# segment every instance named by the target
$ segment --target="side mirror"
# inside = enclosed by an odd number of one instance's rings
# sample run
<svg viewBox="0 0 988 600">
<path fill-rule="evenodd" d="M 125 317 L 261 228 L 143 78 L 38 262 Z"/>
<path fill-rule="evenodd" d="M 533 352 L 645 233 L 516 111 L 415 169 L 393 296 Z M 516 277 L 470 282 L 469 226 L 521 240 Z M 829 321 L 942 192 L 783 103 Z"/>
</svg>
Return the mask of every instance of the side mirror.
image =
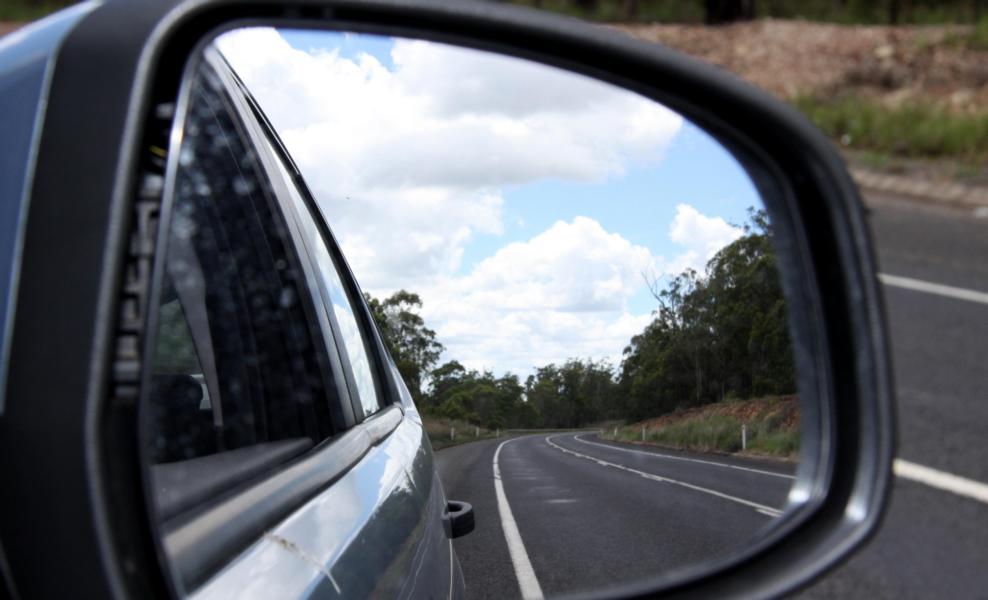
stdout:
<svg viewBox="0 0 988 600">
<path fill-rule="evenodd" d="M 875 261 L 858 191 L 829 141 L 794 110 L 718 69 L 615 32 L 506 5 L 421 0 L 121 0 L 79 7 L 58 22 L 43 101 L 23 247 L 5 398 L 0 399 L 1 568 L 26 596 L 59 595 L 47 565 L 72 565 L 76 593 L 88 597 L 166 597 L 290 581 L 292 588 L 341 595 L 415 589 L 417 568 L 439 564 L 450 586 L 471 585 L 467 545 L 490 538 L 506 553 L 508 589 L 532 596 L 577 592 L 603 596 L 775 597 L 806 584 L 859 546 L 877 527 L 890 485 L 894 431 L 889 353 Z M 309 242 L 326 240 L 323 262 L 338 265 L 338 289 L 354 303 L 345 331 L 329 308 L 247 285 L 221 298 L 201 289 L 202 306 L 277 306 L 294 312 L 278 343 L 290 350 L 312 342 L 294 325 L 319 321 L 338 346 L 367 352 L 359 377 L 350 365 L 356 354 L 270 362 L 285 372 L 279 392 L 319 365 L 294 420 L 272 425 L 269 452 L 237 447 L 257 423 L 224 406 L 231 396 L 247 407 L 264 386 L 219 351 L 235 332 L 251 348 L 257 319 L 218 329 L 207 313 L 197 323 L 212 333 L 184 346 L 192 359 L 213 350 L 220 358 L 158 385 L 181 390 L 201 446 L 184 458 L 202 464 L 230 448 L 256 466 L 213 490 L 222 499 L 193 515 L 163 511 L 154 498 L 151 450 L 188 434 L 187 426 L 168 432 L 147 419 L 149 361 L 157 336 L 165 232 L 211 224 L 210 240 L 189 243 L 191 254 L 224 245 L 230 220 L 214 216 L 207 201 L 193 223 L 175 197 L 210 194 L 211 188 L 190 174 L 183 192 L 175 172 L 197 161 L 189 140 L 254 167 L 254 179 L 223 175 L 230 189 L 251 191 L 271 181 L 271 205 L 311 213 L 308 220 L 282 220 L 270 239 L 295 241 L 304 259 L 317 254 Z M 469 186 L 491 224 L 483 232 L 509 251 L 469 255 L 473 278 L 443 297 L 445 310 L 470 306 L 451 330 L 473 362 L 434 369 L 407 389 L 398 368 L 386 369 L 388 349 L 343 257 L 380 257 L 386 243 L 435 244 L 434 226 L 468 204 L 457 193 Z M 278 128 L 305 112 L 273 109 L 260 85 L 294 100 L 310 93 L 327 114 L 346 104 L 366 117 L 357 128 L 320 130 L 324 176 L 365 193 L 335 215 L 301 155 L 307 147 Z M 338 80 L 293 91 L 263 46 L 244 36 L 239 50 L 222 44 L 250 28 L 262 28 L 303 61 L 335 67 L 358 83 L 414 65 L 416 86 L 384 77 L 355 96 Z M 678 563 L 633 563 L 625 573 L 581 566 L 569 551 L 525 552 L 526 545 L 579 539 L 585 551 L 636 553 L 603 535 L 617 527 L 653 542 L 653 558 L 677 543 L 696 551 Z M 259 264 L 303 289 L 318 288 L 318 259 L 291 270 L 269 238 L 242 232 Z M 516 213 L 517 229 L 502 228 L 505 190 L 547 181 L 558 185 L 545 212 Z M 678 152 L 670 180 L 652 176 L 590 202 L 568 183 L 604 185 L 643 165 L 650 169 Z M 432 455 L 426 435 L 432 417 L 467 423 L 476 441 Z M 528 308 L 519 299 L 568 314 L 529 314 L 519 335 L 500 346 L 479 344 L 477 332 L 509 335 L 521 320 L 497 320 L 485 311 L 498 302 L 516 315 Z M 166 539 L 203 522 L 232 535 L 181 548 L 196 577 L 187 576 Z M 539 325 L 565 332 L 552 359 L 511 364 L 500 350 L 541 357 Z M 724 443 L 670 448 L 663 431 L 701 427 Z M 465 156 L 475 169 L 451 174 L 441 194 L 430 180 L 403 196 L 393 187 L 458 165 Z M 722 182 L 721 213 L 675 208 L 692 190 L 712 194 Z M 787 462 L 767 461 L 747 447 L 773 427 Z M 692 243 L 682 262 L 661 261 L 652 234 Z M 407 197 L 432 211 L 382 224 L 371 221 Z M 209 285 L 241 267 L 242 252 L 225 262 L 199 258 Z M 452 266 L 429 284 L 459 276 L 464 247 L 453 245 L 433 262 Z M 567 362 L 588 340 L 614 342 L 610 354 Z M 431 263 L 409 249 L 394 253 L 400 276 Z M 261 231 L 268 198 L 257 196 L 242 221 Z M 340 522 L 382 516 L 353 544 Z M 716 543 L 691 533 L 714 521 L 732 530 Z M 347 222 L 370 224 L 377 234 L 347 245 Z M 348 397 L 344 406 L 316 407 L 309 389 Z M 423 401 L 425 388 L 443 383 L 472 389 Z M 781 408 L 754 425 L 747 416 L 756 401 Z M 389 401 L 379 412 L 351 400 L 376 391 Z M 706 238 L 699 227 L 669 234 L 672 217 L 719 231 Z M 406 125 L 422 137 L 402 147 L 388 135 Z M 218 99 L 231 98 L 223 124 L 206 124 Z M 204 84 L 210 93 L 198 122 L 189 115 Z M 483 274 L 498 284 L 463 303 Z M 461 242 L 483 229 L 472 222 L 449 237 Z M 578 379 L 594 390 L 564 405 Z M 370 464 L 374 475 L 342 480 L 359 464 Z M 452 144 L 442 136 L 455 126 L 472 133 Z M 219 149 L 204 136 L 247 139 Z M 43 537 L 29 526 L 37 513 L 48 519 Z M 445 489 L 466 500 L 429 504 Z M 585 586 L 565 587 L 580 575 L 602 574 Z M 381 567 L 373 571 L 353 547 L 361 546 Z M 585 262 L 552 262 L 564 249 Z M 685 419 L 715 405 L 706 423 Z M 312 457 L 332 446 L 340 452 L 319 463 Z M 374 490 L 385 481 L 394 488 L 384 500 Z M 757 286 L 762 304 L 739 292 Z M 180 468 L 169 470 L 169 480 L 189 480 Z M 681 130 L 690 136 L 680 147 L 670 145 Z M 352 200 L 342 187 L 331 192 L 340 202 Z M 480 419 L 497 433 L 482 440 Z M 523 223 L 539 223 L 540 231 L 522 234 Z M 383 118 L 413 106 L 404 119 Z M 652 209 L 672 206 L 664 221 Z M 335 485 L 333 503 L 319 496 Z M 375 146 L 356 148 L 373 133 Z M 290 567 L 269 559 L 289 555 Z"/>
</svg>

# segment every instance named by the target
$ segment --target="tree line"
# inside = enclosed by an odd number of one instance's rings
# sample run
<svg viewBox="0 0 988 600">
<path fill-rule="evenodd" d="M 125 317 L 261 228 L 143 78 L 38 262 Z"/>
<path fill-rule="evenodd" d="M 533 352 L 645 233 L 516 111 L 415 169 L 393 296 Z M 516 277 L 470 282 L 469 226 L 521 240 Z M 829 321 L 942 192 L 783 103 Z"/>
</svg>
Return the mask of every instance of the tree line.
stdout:
<svg viewBox="0 0 988 600">
<path fill-rule="evenodd" d="M 417 294 L 402 290 L 382 300 L 366 295 L 368 304 L 385 341 L 419 408 L 424 414 L 467 421 L 489 428 L 577 428 L 611 420 L 637 420 L 661 415 L 671 411 L 733 398 L 742 399 L 795 392 L 794 367 L 785 306 L 764 212 L 753 210 L 740 238 L 721 249 L 707 264 L 703 275 L 689 269 L 665 282 L 655 279 L 647 281 L 657 304 L 651 323 L 628 342 L 620 366 L 594 359 L 572 358 L 562 363 L 538 366 L 523 382 L 516 374 L 467 369 L 454 358 L 439 364 L 444 348 L 419 314 L 423 302 Z"/>
<path fill-rule="evenodd" d="M 988 13 L 988 2 L 984 0 L 510 0 L 511 2 L 573 15 L 592 20 L 620 22 L 658 22 L 701 23 L 717 25 L 759 18 L 798 19 L 854 24 L 911 24 L 968 23 L 977 22 Z"/>
</svg>

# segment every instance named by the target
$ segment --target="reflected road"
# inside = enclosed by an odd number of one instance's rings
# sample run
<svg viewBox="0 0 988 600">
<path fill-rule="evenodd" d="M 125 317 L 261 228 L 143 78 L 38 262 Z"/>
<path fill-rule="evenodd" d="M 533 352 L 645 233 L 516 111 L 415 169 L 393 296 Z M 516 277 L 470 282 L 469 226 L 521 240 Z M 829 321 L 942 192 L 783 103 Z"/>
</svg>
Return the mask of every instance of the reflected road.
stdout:
<svg viewBox="0 0 988 600">
<path fill-rule="evenodd" d="M 516 438 L 480 441 L 438 451 L 437 463 L 448 497 L 473 503 L 478 527 L 473 533 L 454 542 L 463 569 L 469 598 L 516 598 L 522 594 L 501 521 L 504 511 L 498 506 L 493 469 L 495 453 L 506 499 L 540 590 L 547 595 L 606 587 L 667 573 L 724 555 L 746 544 L 780 512 L 792 481 L 793 465 L 708 454 L 688 453 L 600 440 L 595 434 L 574 432 L 530 435 Z"/>
</svg>

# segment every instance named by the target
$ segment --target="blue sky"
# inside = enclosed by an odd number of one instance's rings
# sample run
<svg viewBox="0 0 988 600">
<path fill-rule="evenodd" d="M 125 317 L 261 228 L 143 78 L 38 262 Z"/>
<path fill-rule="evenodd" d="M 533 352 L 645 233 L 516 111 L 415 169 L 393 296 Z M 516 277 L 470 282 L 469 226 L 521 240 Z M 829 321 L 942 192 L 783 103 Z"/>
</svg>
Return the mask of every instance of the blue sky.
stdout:
<svg viewBox="0 0 988 600">
<path fill-rule="evenodd" d="M 706 215 L 719 216 L 730 224 L 739 225 L 746 221 L 748 208 L 762 206 L 758 194 L 744 170 L 728 152 L 705 132 L 686 121 L 659 163 L 644 165 L 626 164 L 624 173 L 595 182 L 548 179 L 503 190 L 504 230 L 502 234 L 479 234 L 465 248 L 460 271 L 463 275 L 479 262 L 510 242 L 526 240 L 560 220 L 570 221 L 577 216 L 593 217 L 608 231 L 617 232 L 633 243 L 647 247 L 656 255 L 672 258 L 683 250 L 668 237 L 668 228 L 674 217 L 678 203 L 687 203 Z M 309 53 L 338 52 L 340 56 L 357 61 L 361 54 L 370 54 L 391 71 L 396 68 L 391 55 L 395 39 L 375 35 L 296 30 L 281 33 L 292 47 Z M 636 312 L 649 311 L 655 303 L 644 287 L 632 298 L 630 308 Z"/>
<path fill-rule="evenodd" d="M 674 139 L 663 160 L 656 165 L 629 167 L 626 172 L 595 183 L 546 180 L 506 191 L 504 209 L 505 233 L 499 236 L 483 235 L 466 248 L 463 270 L 490 255 L 506 243 L 527 239 L 559 220 L 570 220 L 576 216 L 587 216 L 595 219 L 609 231 L 617 232 L 633 243 L 649 248 L 653 254 L 671 259 L 683 250 L 669 238 L 668 231 L 679 203 L 687 203 L 706 215 L 716 215 L 733 225 L 742 225 L 747 219 L 748 207 L 761 207 L 761 201 L 748 176 L 732 156 L 706 133 L 687 122 Z M 644 285 L 631 300 L 630 309 L 635 312 L 646 312 L 654 308 L 654 301 Z"/>
<path fill-rule="evenodd" d="M 395 43 L 394 38 L 365 34 L 358 34 L 320 30 L 281 30 L 282 35 L 292 47 L 309 53 L 338 51 L 341 57 L 357 60 L 361 54 L 370 54 L 390 70 L 394 69 L 391 53 Z"/>
<path fill-rule="evenodd" d="M 380 298 L 405 288 L 423 297 L 422 315 L 454 358 L 471 368 L 523 374 L 540 365 L 576 357 L 605 358 L 619 364 L 621 350 L 650 320 L 655 305 L 641 272 L 654 266 L 674 273 L 688 264 L 699 268 L 714 251 L 738 236 L 749 207 L 761 208 L 758 195 L 741 166 L 708 134 L 652 102 L 616 87 L 546 66 L 440 44 L 334 32 L 255 29 L 227 35 L 220 46 L 256 96 L 293 155 L 338 239 L 361 286 Z M 372 55 L 384 70 L 360 58 Z"/>
</svg>

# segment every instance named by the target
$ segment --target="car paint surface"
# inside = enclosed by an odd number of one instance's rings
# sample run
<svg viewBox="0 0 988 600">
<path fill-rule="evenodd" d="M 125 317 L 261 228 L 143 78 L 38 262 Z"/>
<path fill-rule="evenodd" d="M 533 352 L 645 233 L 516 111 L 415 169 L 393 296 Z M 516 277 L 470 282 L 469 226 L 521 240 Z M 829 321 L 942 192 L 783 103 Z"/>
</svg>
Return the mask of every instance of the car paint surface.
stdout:
<svg viewBox="0 0 988 600">
<path fill-rule="evenodd" d="M 446 500 L 434 466 L 431 448 L 419 415 L 397 369 L 393 364 L 387 369 L 399 384 L 401 421 L 394 431 L 353 465 L 344 475 L 271 530 L 191 594 L 195 598 L 355 598 L 364 597 L 433 598 L 460 597 L 464 582 L 442 519 Z M 213 53 L 207 53 L 207 60 L 219 73 L 229 94 L 235 97 L 240 118 L 251 123 L 246 141 L 269 160 L 262 159 L 280 194 L 291 195 L 286 186 L 294 185 L 276 164 L 282 164 L 271 145 L 259 139 L 263 126 L 241 100 L 239 89 L 230 77 L 229 67 Z M 283 211 L 290 212 L 291 201 L 282 196 Z M 319 236 L 318 230 L 306 228 L 306 236 Z M 316 290 L 319 282 L 311 281 L 309 289 Z"/>
<path fill-rule="evenodd" d="M 441 598 L 451 597 L 451 584 L 457 583 L 462 590 L 462 577 L 443 529 L 434 525 L 439 522 L 442 490 L 432 468 L 431 452 L 421 426 L 406 416 L 395 431 L 334 484 L 272 530 L 192 595 L 195 600 L 212 600 L 247 597 L 348 598 L 358 597 Z M 411 470 L 406 456 L 415 456 Z"/>
</svg>

